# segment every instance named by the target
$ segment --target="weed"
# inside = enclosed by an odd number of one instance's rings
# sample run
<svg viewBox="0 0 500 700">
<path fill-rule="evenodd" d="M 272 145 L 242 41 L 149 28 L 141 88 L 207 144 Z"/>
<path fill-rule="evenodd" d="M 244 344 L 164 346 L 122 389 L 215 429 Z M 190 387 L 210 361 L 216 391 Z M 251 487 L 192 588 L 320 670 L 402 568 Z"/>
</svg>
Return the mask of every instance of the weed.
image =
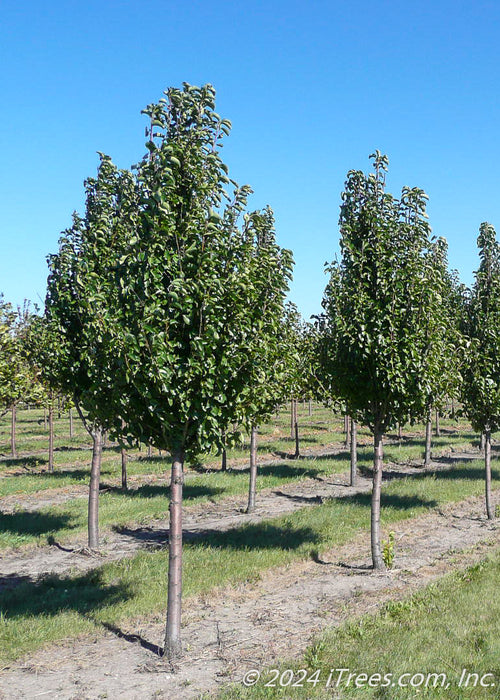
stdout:
<svg viewBox="0 0 500 700">
<path fill-rule="evenodd" d="M 388 539 L 382 542 L 382 557 L 385 565 L 388 569 L 392 569 L 394 561 L 395 553 L 395 534 L 392 530 L 389 534 Z"/>
</svg>

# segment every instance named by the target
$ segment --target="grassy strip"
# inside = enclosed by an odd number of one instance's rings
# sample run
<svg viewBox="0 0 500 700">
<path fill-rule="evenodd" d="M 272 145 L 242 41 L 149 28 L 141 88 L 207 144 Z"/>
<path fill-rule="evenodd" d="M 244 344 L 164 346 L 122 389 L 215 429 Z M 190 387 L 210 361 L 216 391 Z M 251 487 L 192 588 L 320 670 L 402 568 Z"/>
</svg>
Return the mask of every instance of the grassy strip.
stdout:
<svg viewBox="0 0 500 700">
<path fill-rule="evenodd" d="M 106 624 L 121 625 L 131 618 L 164 610 L 166 591 L 167 550 L 142 552 L 134 557 L 103 566 L 83 575 L 65 577 L 53 576 L 36 584 L 25 583 L 2 595 L 0 630 L 0 660 L 4 663 L 56 639 L 71 637 Z M 188 597 L 222 586 L 253 580 L 264 570 L 314 556 L 331 548 L 345 544 L 370 526 L 370 495 L 360 495 L 331 500 L 322 505 L 304 508 L 287 516 L 236 528 L 224 533 L 207 533 L 206 537 L 186 545 L 184 559 L 184 596 Z M 425 476 L 394 481 L 386 485 L 383 494 L 383 524 L 386 528 L 392 523 L 417 516 L 433 508 L 483 493 L 482 472 L 479 464 L 459 467 L 438 477 Z"/>
<path fill-rule="evenodd" d="M 66 541 L 74 535 L 85 531 L 87 527 L 87 501 L 83 498 L 73 498 L 64 503 L 33 511 L 19 510 L 13 513 L 0 514 L 0 549 L 36 544 L 46 544 L 56 538 L 60 541 Z M 165 484 L 143 484 L 135 489 L 127 491 L 112 486 L 100 494 L 100 510 L 99 517 L 101 530 L 105 532 L 106 528 L 148 524 L 157 519 L 166 519 L 168 512 L 169 487 Z M 216 472 L 190 476 L 184 487 L 184 498 L 186 504 L 220 501 L 224 498 L 245 494 L 248 488 L 248 470 Z M 270 488 L 311 477 L 316 478 L 344 471 L 349 467 L 343 454 L 340 459 L 331 460 L 327 459 L 305 460 L 260 467 L 257 485 L 259 490 Z"/>
<path fill-rule="evenodd" d="M 0 514 L 0 549 L 46 543 L 56 538 L 63 541 L 86 530 L 87 505 L 85 499 L 75 498 L 64 503 L 31 511 L 19 510 L 12 514 Z M 168 496 L 168 485 L 152 483 L 125 492 L 120 488 L 110 484 L 100 497 L 100 524 L 104 531 L 109 526 L 121 527 L 136 524 L 146 524 L 152 520 L 165 518 L 167 506 L 165 500 Z M 328 457 L 280 463 L 259 467 L 258 490 L 274 487 L 309 477 L 317 478 L 349 470 L 346 452 Z M 224 498 L 244 494 L 248 487 L 248 470 L 223 472 L 218 471 L 199 474 L 191 471 L 186 482 L 185 497 L 187 502 L 219 501 Z M 34 474 L 0 480 L 0 496 L 15 492 L 21 488 L 24 494 L 39 492 L 42 485 L 67 486 L 86 482 L 88 477 L 84 469 L 79 468 L 68 471 L 58 471 L 51 475 Z M 391 444 L 386 446 L 385 455 L 386 460 L 400 463 L 420 458 L 422 446 L 419 441 L 409 441 L 402 444 Z M 164 474 L 168 466 L 164 460 L 158 458 L 150 460 L 131 461 L 129 465 L 129 476 L 140 474 Z M 368 476 L 372 461 L 372 448 L 360 447 L 358 451 L 359 469 Z M 463 442 L 463 435 L 436 439 L 436 451 L 449 449 L 451 443 L 457 450 Z M 106 478 L 118 477 L 118 463 L 105 460 L 102 470 L 102 481 L 105 486 Z"/>
<path fill-rule="evenodd" d="M 265 671 L 257 685 L 249 689 L 233 686 L 219 696 L 221 700 L 241 700 L 249 698 L 269 699 L 280 698 L 310 700 L 314 698 L 340 697 L 385 698 L 406 698 L 425 697 L 458 700 L 465 698 L 500 698 L 500 599 L 498 595 L 498 580 L 500 573 L 500 550 L 474 566 L 446 576 L 402 601 L 387 603 L 377 614 L 369 615 L 323 634 L 309 647 L 301 660 L 282 663 L 275 687 L 264 687 L 276 675 Z M 306 680 L 297 687 L 289 687 L 300 679 L 298 669 L 306 669 Z M 283 672 L 287 669 L 294 669 L 294 677 L 288 687 L 279 687 L 281 677 L 285 686 L 291 675 Z M 341 676 L 337 669 L 350 669 Z M 349 673 L 357 674 L 347 683 Z M 324 688 L 330 677 L 330 690 Z"/>
</svg>

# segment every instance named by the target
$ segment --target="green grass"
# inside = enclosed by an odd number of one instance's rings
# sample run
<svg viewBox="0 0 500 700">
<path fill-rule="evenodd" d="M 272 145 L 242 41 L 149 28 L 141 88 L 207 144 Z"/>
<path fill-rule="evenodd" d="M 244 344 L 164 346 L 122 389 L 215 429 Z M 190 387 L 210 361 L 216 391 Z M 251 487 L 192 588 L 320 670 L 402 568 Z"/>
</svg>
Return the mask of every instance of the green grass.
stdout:
<svg viewBox="0 0 500 700">
<path fill-rule="evenodd" d="M 164 611 L 166 591 L 167 550 L 142 552 L 131 558 L 103 566 L 84 575 L 50 577 L 37 584 L 23 583 L 13 590 L 4 592 L 1 597 L 0 646 L 0 661 L 6 662 L 56 639 L 69 637 L 110 624 L 118 626 L 126 625 L 131 618 Z M 184 559 L 184 596 L 188 598 L 199 593 L 206 593 L 218 586 L 233 585 L 256 578 L 263 570 L 316 556 L 330 549 L 347 543 L 360 533 L 368 532 L 370 517 L 370 497 L 365 494 L 328 501 L 321 505 L 304 508 L 284 517 L 271 519 L 258 524 L 242 526 L 223 533 L 208 533 L 199 539 L 186 544 Z M 392 523 L 419 515 L 433 508 L 483 492 L 481 464 L 459 466 L 452 471 L 436 476 L 419 476 L 390 482 L 384 486 L 382 505 L 382 523 L 386 530 Z"/>
<path fill-rule="evenodd" d="M 107 528 L 147 524 L 153 520 L 166 518 L 168 490 L 165 484 L 145 484 L 125 492 L 116 486 L 121 468 L 118 448 L 108 447 L 105 451 L 102 468 L 102 491 L 100 499 L 100 523 L 103 533 Z M 55 539 L 65 542 L 86 530 L 87 505 L 84 498 L 75 498 L 58 505 L 42 508 L 33 513 L 20 509 L 14 514 L 0 514 L 0 549 L 46 543 Z M 47 489 L 87 484 L 88 475 L 85 451 L 56 452 L 56 471 L 52 475 L 40 470 L 40 456 L 29 456 L 16 460 L 31 473 L 11 475 L 0 479 L 0 496 L 19 494 L 35 494 Z M 214 457 L 209 455 L 186 471 L 186 504 L 219 500 L 232 496 L 244 496 L 248 487 L 248 470 L 232 470 L 226 473 L 212 469 Z M 308 477 L 323 477 L 349 470 L 348 456 L 345 451 L 322 458 L 285 461 L 259 467 L 258 489 L 271 488 Z M 417 435 L 385 446 L 385 461 L 399 463 L 421 459 L 422 438 L 418 436 L 419 426 L 412 426 Z M 313 440 L 319 426 L 325 425 L 324 443 L 340 442 L 342 438 L 340 431 L 341 424 L 327 409 L 316 409 L 312 418 L 302 417 L 307 427 L 308 419 L 312 426 L 308 434 L 305 427 L 305 440 Z M 140 458 L 135 450 L 127 468 L 132 483 L 135 476 L 167 476 L 169 471 L 168 458 L 154 457 L 148 460 L 144 452 Z M 463 424 L 460 431 L 435 439 L 435 453 L 446 453 L 452 446 L 456 451 L 469 447 L 474 437 L 467 425 Z M 282 434 L 286 427 L 277 422 L 263 427 L 261 443 L 264 451 L 280 452 L 280 447 L 291 445 L 283 438 L 277 439 L 275 433 Z M 373 454 L 371 446 L 360 446 L 358 460 L 360 472 L 369 477 Z M 248 458 L 245 451 L 232 449 L 229 458 Z M 68 460 L 68 454 L 74 455 L 72 467 L 63 467 L 58 461 Z M 367 444 L 371 438 L 363 430 L 360 437 Z M 451 429 L 446 425 L 457 426 L 450 421 L 443 421 L 443 430 Z M 24 412 L 32 422 L 35 411 Z M 332 418 L 339 432 L 332 432 Z"/>
<path fill-rule="evenodd" d="M 368 615 L 320 635 L 306 651 L 302 659 L 281 663 L 276 687 L 264 687 L 276 675 L 264 670 L 261 681 L 250 690 L 237 685 L 221 693 L 220 700 L 269 699 L 280 698 L 310 700 L 314 698 L 338 697 L 324 688 L 330 676 L 333 687 L 339 678 L 338 669 L 347 669 L 358 676 L 359 687 L 355 687 L 355 677 L 346 685 L 347 672 L 341 678 L 339 690 L 344 698 L 447 698 L 453 700 L 500 697 L 500 598 L 498 594 L 498 581 L 500 574 L 500 550 L 476 565 L 449 575 L 402 601 L 388 603 L 376 615 Z M 279 688 L 279 678 L 285 669 L 293 669 L 298 680 L 298 669 L 305 669 L 307 679 L 318 669 L 318 684 L 304 681 L 301 687 Z M 466 688 L 467 676 L 474 673 L 484 680 L 485 688 L 471 675 Z M 399 688 L 398 680 L 408 685 L 413 681 L 415 687 Z M 369 688 L 367 678 L 371 678 L 375 687 Z M 429 674 L 447 674 L 437 678 Z M 289 676 L 283 675 L 284 683 Z"/>
<path fill-rule="evenodd" d="M 13 513 L 0 513 L 0 549 L 33 544 L 45 544 L 55 539 L 63 543 L 73 536 L 87 529 L 87 500 L 83 498 L 73 498 L 62 504 L 38 509 L 32 512 L 20 509 Z M 118 528 L 127 526 L 148 524 L 157 519 L 164 519 L 168 514 L 169 485 L 152 483 L 127 491 L 111 486 L 99 495 L 99 520 L 102 533 L 111 527 Z M 248 469 L 224 472 L 208 472 L 204 474 L 190 474 L 184 487 L 184 505 L 211 501 L 215 502 L 227 497 L 246 494 L 248 488 Z M 278 486 L 307 478 L 323 476 L 347 470 L 348 463 L 345 458 L 333 461 L 325 459 L 295 461 L 260 467 L 257 485 L 259 490 Z"/>
</svg>

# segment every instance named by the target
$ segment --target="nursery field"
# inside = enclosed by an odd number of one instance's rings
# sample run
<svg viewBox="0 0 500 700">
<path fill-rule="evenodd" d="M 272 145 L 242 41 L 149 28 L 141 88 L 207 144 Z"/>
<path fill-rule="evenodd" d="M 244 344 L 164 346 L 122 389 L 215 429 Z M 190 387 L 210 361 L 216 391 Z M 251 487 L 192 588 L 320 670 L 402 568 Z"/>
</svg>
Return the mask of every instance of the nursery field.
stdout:
<svg viewBox="0 0 500 700">
<path fill-rule="evenodd" d="M 384 477 L 382 500 L 385 572 L 371 572 L 369 532 L 373 451 L 371 435 L 365 430 L 358 430 L 358 485 L 349 487 L 350 456 L 345 444 L 343 416 L 307 401 L 298 405 L 300 457 L 296 458 L 287 407 L 258 433 L 257 510 L 245 514 L 248 485 L 248 440 L 227 452 L 227 470 L 221 470 L 221 455 L 207 454 L 185 467 L 183 658 L 174 669 L 159 654 L 163 639 L 168 551 L 169 455 L 145 447 L 128 449 L 128 489 L 122 487 L 120 446 L 108 442 L 103 451 L 99 514 L 101 546 L 98 554 L 86 548 L 88 481 L 92 444 L 80 421 L 74 418 L 71 438 L 67 412 L 56 417 L 54 474 L 47 469 L 47 430 L 42 410 L 18 411 L 16 458 L 10 457 L 10 419 L 5 415 L 0 426 L 0 697 L 156 698 L 237 697 L 415 697 L 417 684 L 385 688 L 384 675 L 448 673 L 449 689 L 418 686 L 419 695 L 435 697 L 499 697 L 498 630 L 500 615 L 494 583 L 498 578 L 500 545 L 496 520 L 488 521 L 484 509 L 484 469 L 477 436 L 463 419 L 440 418 L 440 436 L 432 435 L 432 465 L 423 468 L 424 425 L 404 426 L 401 437 L 392 432 L 384 437 Z M 362 690 L 355 683 L 324 686 L 331 668 L 382 676 Z M 499 509 L 498 433 L 492 439 L 494 505 Z M 485 681 L 473 690 L 458 685 L 463 668 Z M 252 688 L 245 688 L 241 681 L 254 669 L 261 675 Z M 398 645 L 405 653 L 391 653 Z"/>
</svg>

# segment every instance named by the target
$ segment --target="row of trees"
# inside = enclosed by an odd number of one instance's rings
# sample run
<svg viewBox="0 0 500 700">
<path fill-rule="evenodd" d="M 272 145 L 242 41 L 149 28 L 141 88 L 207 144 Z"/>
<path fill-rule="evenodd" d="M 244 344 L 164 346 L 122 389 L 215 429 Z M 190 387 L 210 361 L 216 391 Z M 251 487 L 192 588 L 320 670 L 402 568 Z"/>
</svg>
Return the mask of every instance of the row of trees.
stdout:
<svg viewBox="0 0 500 700">
<path fill-rule="evenodd" d="M 215 112 L 213 87 L 168 89 L 166 98 L 144 110 L 150 121 L 146 155 L 133 171 L 118 170 L 107 156 L 102 155 L 97 178 L 86 181 L 87 203 L 84 217 L 74 216 L 73 226 L 62 237 L 58 254 L 51 256 L 45 319 L 50 336 L 57 340 L 56 362 L 45 364 L 51 383 L 72 392 L 94 440 L 88 520 L 94 530 L 90 545 L 97 545 L 97 513 L 101 434 L 104 429 L 122 441 L 148 443 L 171 454 L 171 479 L 168 590 L 165 653 L 172 660 L 181 653 L 180 630 L 182 578 L 182 501 L 184 461 L 210 449 L 223 449 L 237 439 L 242 426 L 253 436 L 249 510 L 255 501 L 255 430 L 284 399 L 289 381 L 289 353 L 283 353 L 290 324 L 285 299 L 292 270 L 292 253 L 277 246 L 271 209 L 245 213 L 250 188 L 232 181 L 218 151 L 231 126 Z"/>
<path fill-rule="evenodd" d="M 303 323 L 293 306 L 284 303 L 293 266 L 291 252 L 277 246 L 271 208 L 247 213 L 250 188 L 232 181 L 219 151 L 231 124 L 215 112 L 215 92 L 210 85 L 199 88 L 184 84 L 183 89 L 169 89 L 162 100 L 145 108 L 149 125 L 145 156 L 133 170 L 120 170 L 102 153 L 97 177 L 86 180 L 86 209 L 61 236 L 58 254 L 49 256 L 48 290 L 44 317 L 34 316 L 28 327 L 31 363 L 47 390 L 71 396 L 93 440 L 89 504 L 89 546 L 98 546 L 98 495 L 103 431 L 127 445 L 142 442 L 171 453 L 171 481 L 168 592 L 165 652 L 171 660 L 181 654 L 180 629 L 182 578 L 182 494 L 184 461 L 212 448 L 223 452 L 245 428 L 251 435 L 251 461 L 248 510 L 255 504 L 257 429 L 287 397 L 317 398 L 340 406 L 352 420 L 352 480 L 355 476 L 356 423 L 369 426 L 374 438 L 374 455 L 371 544 L 374 569 L 383 566 L 380 541 L 380 504 L 383 434 L 396 425 L 426 417 L 448 396 L 460 396 L 475 427 L 486 434 L 486 461 L 489 466 L 491 431 L 499 427 L 500 367 L 497 360 L 500 275 L 499 250 L 492 227 L 483 224 L 480 237 L 481 265 L 474 290 L 469 294 L 447 270 L 445 240 L 432 238 L 425 211 L 427 195 L 419 188 L 404 188 L 398 200 L 385 191 L 387 157 L 374 153 L 374 173 L 349 172 L 342 200 L 340 220 L 341 259 L 330 266 L 322 313 L 313 325 Z M 10 310 L 3 305 L 0 328 L 1 354 L 16 335 L 5 330 Z M 6 387 L 10 377 L 0 358 L 0 380 Z M 292 427 L 299 456 L 298 431 L 292 403 Z M 487 494 L 488 514 L 492 518 L 491 499 Z"/>
<path fill-rule="evenodd" d="M 469 293 L 447 269 L 446 241 L 432 237 L 425 210 L 427 197 L 419 188 L 404 188 L 398 200 L 385 191 L 385 178 L 388 164 L 387 157 L 378 152 L 373 154 L 374 172 L 367 175 L 358 170 L 348 173 L 340 214 L 341 260 L 332 264 L 323 302 L 324 314 L 319 317 L 322 381 L 331 395 L 342 397 L 352 418 L 369 427 L 373 434 L 374 448 L 371 529 L 372 560 L 375 570 L 383 567 L 380 532 L 380 502 L 383 456 L 383 434 L 399 424 L 425 417 L 427 422 L 425 464 L 430 463 L 430 430 L 432 408 L 439 408 L 448 396 L 459 396 L 475 429 L 485 434 L 486 500 L 488 517 L 494 517 L 491 502 L 491 432 L 499 426 L 500 392 L 499 352 L 500 274 L 498 246 L 493 228 L 483 223 L 478 241 L 481 261 L 474 288 Z"/>
</svg>

